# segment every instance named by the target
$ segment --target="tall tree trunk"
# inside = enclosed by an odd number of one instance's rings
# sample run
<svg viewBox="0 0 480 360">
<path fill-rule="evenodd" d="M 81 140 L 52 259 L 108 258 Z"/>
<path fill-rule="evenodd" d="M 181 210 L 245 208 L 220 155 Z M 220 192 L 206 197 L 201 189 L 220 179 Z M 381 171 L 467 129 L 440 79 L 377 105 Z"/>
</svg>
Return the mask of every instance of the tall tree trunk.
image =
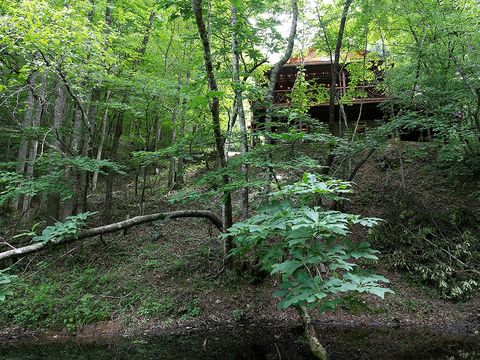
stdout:
<svg viewBox="0 0 480 360">
<path fill-rule="evenodd" d="M 46 90 L 47 82 L 46 75 L 42 74 L 40 77 L 40 81 L 38 93 L 37 97 L 37 101 L 35 114 L 32 122 L 32 126 L 38 128 L 40 125 L 42 116 L 44 109 L 46 97 Z M 36 162 L 38 147 L 38 140 L 34 139 L 31 143 L 30 148 L 26 170 L 26 179 L 33 179 L 35 160 Z M 22 209 L 23 217 L 23 221 L 29 221 L 31 214 L 31 206 L 32 196 L 28 195 L 25 195 L 23 201 Z"/>
<path fill-rule="evenodd" d="M 183 142 L 185 135 L 186 124 L 187 106 L 187 96 L 182 96 L 181 104 L 180 125 L 180 138 Z M 183 148 L 178 159 L 177 166 L 177 174 L 176 183 L 178 187 L 183 186 L 184 182 L 184 157 L 183 153 L 184 149 Z M 189 71 L 188 71 L 186 75 L 185 83 L 185 87 L 189 88 L 191 75 Z"/>
<path fill-rule="evenodd" d="M 298 16 L 298 5 L 297 0 L 291 0 L 292 16 L 290 31 L 287 44 L 287 47 L 282 57 L 273 67 L 270 74 L 268 90 L 265 100 L 267 108 L 266 109 L 265 123 L 266 139 L 266 144 L 271 144 L 272 140 L 269 135 L 272 130 L 272 125 L 274 105 L 274 94 L 278 75 L 280 71 L 290 58 L 292 54 L 297 30 Z M 271 166 L 268 173 L 268 182 L 264 189 L 264 195 L 267 195 L 270 191 L 270 183 L 275 179 Z M 271 161 L 271 152 L 268 155 Z"/>
<path fill-rule="evenodd" d="M 161 125 L 159 119 L 159 117 L 157 113 L 155 113 L 155 136 L 154 147 L 154 151 L 157 151 L 159 147 L 161 139 L 162 132 L 161 129 Z"/>
<path fill-rule="evenodd" d="M 423 47 L 427 32 L 428 28 L 425 28 L 423 34 L 422 39 L 419 38 L 412 25 L 410 24 L 409 23 L 409 28 L 411 33 L 414 38 L 416 45 L 417 45 L 418 55 L 414 78 L 413 85 L 412 83 L 411 100 L 413 101 L 415 97 L 415 94 L 417 90 L 418 82 L 420 78 L 421 72 L 421 65 L 423 61 Z"/>
<path fill-rule="evenodd" d="M 90 100 L 90 104 L 88 109 L 87 118 L 87 129 L 85 129 L 81 155 L 84 157 L 90 157 L 92 149 L 92 145 L 93 139 L 92 137 L 95 132 L 96 119 L 98 102 L 100 99 L 100 90 L 97 86 L 92 89 Z M 79 175 L 79 186 L 78 203 L 76 211 L 77 213 L 81 213 L 86 212 L 87 208 L 88 182 L 89 178 L 87 171 L 81 171 Z"/>
<path fill-rule="evenodd" d="M 22 124 L 22 130 L 24 130 L 31 126 L 33 118 L 33 112 L 35 105 L 35 98 L 34 94 L 37 75 L 32 73 L 28 81 L 28 96 L 25 105 L 25 112 Z M 23 176 L 25 172 L 25 168 L 27 160 L 28 148 L 29 141 L 24 135 L 20 143 L 17 159 L 16 172 Z M 14 198 L 11 203 L 11 207 L 14 212 L 18 211 L 19 203 L 21 199 L 19 198 Z"/>
<path fill-rule="evenodd" d="M 298 5 L 297 0 L 291 0 L 292 16 L 289 37 L 288 35 L 287 47 L 281 59 L 276 63 L 272 69 L 270 74 L 268 90 L 267 95 L 265 99 L 267 106 L 265 123 L 265 127 L 267 134 L 272 131 L 271 127 L 274 93 L 277 81 L 278 74 L 280 71 L 290 58 L 292 54 L 296 35 L 297 31 L 298 15 Z M 271 143 L 271 139 L 267 136 L 267 143 Z"/>
<path fill-rule="evenodd" d="M 97 161 L 101 160 L 104 144 L 107 136 L 108 112 L 108 103 L 110 99 L 111 95 L 111 91 L 107 89 L 105 97 L 105 110 L 102 118 L 101 129 L 101 133 L 98 147 L 96 157 Z M 106 26 L 105 27 L 105 33 L 107 40 L 110 33 L 112 21 L 112 16 L 111 12 L 112 8 L 111 0 L 107 0 L 106 3 L 104 17 Z M 97 186 L 98 176 L 99 175 L 98 171 L 95 171 L 92 177 L 92 191 L 95 191 Z M 105 47 L 106 49 L 108 46 L 108 39 Z"/>
<path fill-rule="evenodd" d="M 334 52 L 328 39 L 326 25 L 322 20 L 320 12 L 318 10 L 318 19 L 324 33 L 325 41 L 330 56 L 331 72 L 329 102 L 329 130 L 332 135 L 335 133 L 335 107 L 337 95 L 336 90 L 337 89 L 336 85 L 338 74 L 340 58 L 340 54 L 348 12 L 353 0 L 345 0 L 336 44 L 335 50 Z M 321 174 L 328 175 L 335 159 L 334 149 L 334 145 L 330 145 L 330 147 L 328 155 L 324 165 L 321 171 Z"/>
<path fill-rule="evenodd" d="M 474 120 L 477 131 L 478 140 L 480 141 L 480 89 L 476 89 L 475 93 L 476 95 L 476 111 L 474 115 Z"/>
<path fill-rule="evenodd" d="M 74 213 L 76 208 L 78 197 L 78 190 L 79 174 L 76 169 L 73 168 L 66 171 L 65 178 L 67 182 L 70 182 L 73 186 L 73 192 L 70 198 L 65 200 L 63 206 L 63 214 L 62 218 L 64 219 Z M 76 156 L 80 155 L 82 136 L 82 121 L 83 115 L 77 103 L 73 116 L 73 122 L 72 126 L 73 128 L 71 142 L 70 146 L 72 153 Z"/>
<path fill-rule="evenodd" d="M 340 53 L 342 45 L 348 12 L 353 0 L 345 0 L 345 1 L 342 13 L 340 25 L 337 37 L 337 40 L 334 54 L 333 61 L 331 61 L 331 82 L 330 86 L 329 109 L 329 127 L 332 134 L 333 134 L 334 125 L 335 121 L 335 107 L 337 95 L 337 82 L 339 74 Z M 339 132 L 341 133 L 341 128 L 339 128 Z"/>
<path fill-rule="evenodd" d="M 171 155 L 170 160 L 168 176 L 168 187 L 171 188 L 175 185 L 176 179 L 176 159 L 175 155 Z M 172 131 L 171 142 L 172 146 L 174 146 L 177 140 L 177 121 L 179 116 L 179 112 L 181 111 L 178 106 L 179 105 L 176 105 L 173 112 L 172 119 Z M 178 85 L 177 92 L 179 92 L 180 84 L 180 80 Z"/>
<path fill-rule="evenodd" d="M 238 22 L 238 10 L 236 6 L 232 4 L 231 13 L 232 37 L 232 55 L 233 77 L 235 96 L 233 113 L 236 113 L 238 116 L 240 132 L 240 146 L 241 154 L 244 159 L 241 168 L 243 180 L 247 183 L 249 178 L 248 173 L 248 166 L 245 162 L 245 158 L 248 152 L 248 140 L 245 115 L 243 103 L 243 94 L 242 83 L 240 80 L 240 55 L 237 32 Z M 249 215 L 249 190 L 248 186 L 244 186 L 241 191 L 242 205 L 242 219 L 247 219 Z"/>
<path fill-rule="evenodd" d="M 176 185 L 180 187 L 184 185 L 184 157 L 182 152 L 178 158 L 177 167 Z M 185 134 L 185 127 L 186 111 L 187 99 L 183 95 L 181 103 L 180 126 L 180 137 L 183 142 Z M 186 81 L 185 85 L 188 86 L 190 82 L 190 73 L 187 73 L 186 77 Z"/>
<path fill-rule="evenodd" d="M 58 131 L 64 124 L 65 120 L 66 94 L 66 90 L 64 85 L 63 85 L 62 81 L 58 81 L 56 87 L 55 91 L 56 97 L 54 105 L 53 124 L 54 130 L 55 128 L 56 137 L 52 145 L 61 152 L 62 146 L 59 138 L 60 134 Z M 47 210 L 48 222 L 51 223 L 55 220 L 58 220 L 60 215 L 60 197 L 58 193 L 53 193 L 48 195 L 47 204 Z"/>
<path fill-rule="evenodd" d="M 192 0 L 192 6 L 203 49 L 204 59 L 204 63 L 208 80 L 208 86 L 210 91 L 215 92 L 219 90 L 213 70 L 213 63 L 211 53 L 210 43 L 208 34 L 203 17 L 202 0 Z M 224 146 L 224 139 L 221 130 L 219 107 L 219 97 L 214 95 L 210 102 L 210 107 L 213 129 L 215 140 L 218 160 L 221 168 L 226 166 Z M 223 225 L 224 231 L 232 226 L 233 222 L 232 205 L 231 192 L 225 191 L 224 196 L 224 200 L 222 212 L 223 216 Z M 225 241 L 225 257 L 229 253 L 233 245 L 233 239 L 227 238 Z M 224 173 L 223 178 L 223 184 L 227 187 L 230 181 L 228 175 Z M 230 267 L 233 265 L 231 260 L 226 260 L 226 264 Z M 225 259 L 231 259 L 230 257 Z"/>
</svg>

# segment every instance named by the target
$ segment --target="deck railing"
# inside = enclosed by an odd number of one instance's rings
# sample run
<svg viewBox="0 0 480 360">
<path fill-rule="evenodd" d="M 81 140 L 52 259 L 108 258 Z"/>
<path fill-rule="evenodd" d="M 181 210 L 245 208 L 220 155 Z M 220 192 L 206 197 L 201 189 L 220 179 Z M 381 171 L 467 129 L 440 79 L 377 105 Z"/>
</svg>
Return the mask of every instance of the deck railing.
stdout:
<svg viewBox="0 0 480 360">
<path fill-rule="evenodd" d="M 357 98 L 353 99 L 353 103 L 370 102 L 382 102 L 386 100 L 385 94 L 375 85 L 366 85 L 357 87 L 358 89 L 363 90 L 366 95 L 366 97 Z M 275 104 L 286 105 L 290 104 L 291 100 L 291 96 L 292 90 L 275 90 L 273 100 Z M 337 98 L 343 96 L 348 88 L 344 87 L 337 87 L 336 90 L 337 94 Z M 317 106 L 328 105 L 328 101 L 324 102 L 314 104 Z"/>
</svg>

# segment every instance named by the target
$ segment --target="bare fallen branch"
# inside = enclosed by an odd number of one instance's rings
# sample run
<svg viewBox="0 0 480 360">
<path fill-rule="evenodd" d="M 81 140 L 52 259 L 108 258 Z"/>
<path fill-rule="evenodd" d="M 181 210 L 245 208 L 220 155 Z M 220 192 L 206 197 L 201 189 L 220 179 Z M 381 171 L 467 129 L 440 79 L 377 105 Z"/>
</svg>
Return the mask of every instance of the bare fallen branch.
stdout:
<svg viewBox="0 0 480 360">
<path fill-rule="evenodd" d="M 0 260 L 18 257 L 37 252 L 51 246 L 71 242 L 82 239 L 94 237 L 127 229 L 131 227 L 155 221 L 180 218 L 204 218 L 210 220 L 217 228 L 221 232 L 223 232 L 222 219 L 211 211 L 205 210 L 179 210 L 181 211 L 176 211 L 161 213 L 157 213 L 141 216 L 134 217 L 123 221 L 81 231 L 76 238 L 69 238 L 59 242 L 34 243 L 34 244 L 23 247 L 10 250 L 0 253 Z"/>
</svg>

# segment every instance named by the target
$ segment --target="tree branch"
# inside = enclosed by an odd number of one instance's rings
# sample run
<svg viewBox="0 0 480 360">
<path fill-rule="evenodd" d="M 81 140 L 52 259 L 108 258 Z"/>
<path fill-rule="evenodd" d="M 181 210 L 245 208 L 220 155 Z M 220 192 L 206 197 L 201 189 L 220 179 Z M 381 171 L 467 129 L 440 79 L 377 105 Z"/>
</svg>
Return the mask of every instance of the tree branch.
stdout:
<svg viewBox="0 0 480 360">
<path fill-rule="evenodd" d="M 127 229 L 131 227 L 155 221 L 161 220 L 181 218 L 204 218 L 209 220 L 216 226 L 219 231 L 223 232 L 222 220 L 216 214 L 211 211 L 205 210 L 182 210 L 170 212 L 149 214 L 150 215 L 139 216 L 119 222 L 85 230 L 79 233 L 76 238 L 71 238 L 58 242 L 36 243 L 24 247 L 18 248 L 0 253 L 0 260 L 3 260 L 17 257 L 37 252 L 54 245 L 72 242 L 83 239 L 111 233 Z"/>
<path fill-rule="evenodd" d="M 349 182 L 353 181 L 355 177 L 358 172 L 369 159 L 372 156 L 376 149 L 376 147 L 371 147 L 363 159 L 360 160 L 352 171 L 348 177 L 346 181 L 350 181 Z"/>
</svg>

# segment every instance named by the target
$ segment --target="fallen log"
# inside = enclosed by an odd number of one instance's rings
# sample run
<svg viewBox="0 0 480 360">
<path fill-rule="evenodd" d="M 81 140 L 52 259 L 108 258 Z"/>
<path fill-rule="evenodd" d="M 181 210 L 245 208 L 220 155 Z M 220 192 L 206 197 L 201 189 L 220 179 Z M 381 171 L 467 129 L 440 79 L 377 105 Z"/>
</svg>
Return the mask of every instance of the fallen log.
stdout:
<svg viewBox="0 0 480 360">
<path fill-rule="evenodd" d="M 161 213 L 157 213 L 141 216 L 134 217 L 126 220 L 81 231 L 76 237 L 69 238 L 56 242 L 52 241 L 48 242 L 35 243 L 31 245 L 10 250 L 0 253 L 0 260 L 3 260 L 17 257 L 40 251 L 50 246 L 67 243 L 82 239 L 94 237 L 127 229 L 131 227 L 155 221 L 180 218 L 204 218 L 210 220 L 217 228 L 221 233 L 223 230 L 222 219 L 211 211 L 205 210 L 179 210 L 181 211 L 176 211 Z"/>
</svg>

